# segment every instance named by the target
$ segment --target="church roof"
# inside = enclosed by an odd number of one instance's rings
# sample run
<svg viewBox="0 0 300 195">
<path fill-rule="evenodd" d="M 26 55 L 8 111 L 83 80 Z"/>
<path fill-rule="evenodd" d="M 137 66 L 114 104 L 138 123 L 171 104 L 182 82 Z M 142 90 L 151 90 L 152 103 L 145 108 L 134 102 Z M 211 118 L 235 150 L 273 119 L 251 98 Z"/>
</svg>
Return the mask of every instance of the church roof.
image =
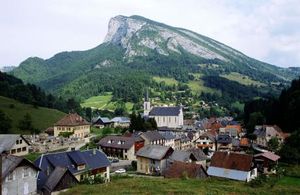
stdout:
<svg viewBox="0 0 300 195">
<path fill-rule="evenodd" d="M 152 116 L 177 116 L 181 113 L 180 112 L 181 107 L 177 106 L 178 107 L 153 107 L 150 112 L 149 115 Z"/>
</svg>

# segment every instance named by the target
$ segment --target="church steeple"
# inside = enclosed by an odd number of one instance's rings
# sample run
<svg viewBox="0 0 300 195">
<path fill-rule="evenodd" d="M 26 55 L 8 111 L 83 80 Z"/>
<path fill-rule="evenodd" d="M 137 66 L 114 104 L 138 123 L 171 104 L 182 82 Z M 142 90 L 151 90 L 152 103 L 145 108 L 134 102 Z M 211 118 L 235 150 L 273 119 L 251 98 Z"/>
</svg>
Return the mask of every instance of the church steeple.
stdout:
<svg viewBox="0 0 300 195">
<path fill-rule="evenodd" d="M 151 111 L 151 107 L 148 91 L 148 89 L 146 89 L 146 91 L 144 99 L 144 117 L 148 117 L 149 115 L 150 109 Z"/>
</svg>

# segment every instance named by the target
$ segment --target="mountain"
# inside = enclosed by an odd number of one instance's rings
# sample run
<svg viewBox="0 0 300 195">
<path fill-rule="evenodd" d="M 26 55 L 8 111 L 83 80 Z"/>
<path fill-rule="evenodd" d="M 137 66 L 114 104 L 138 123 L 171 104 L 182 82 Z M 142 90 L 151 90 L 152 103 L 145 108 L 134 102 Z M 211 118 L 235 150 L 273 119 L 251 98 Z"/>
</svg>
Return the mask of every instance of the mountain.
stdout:
<svg viewBox="0 0 300 195">
<path fill-rule="evenodd" d="M 85 51 L 76 51 L 59 53 L 49 59 L 29 58 L 20 64 L 21 65 L 10 73 L 26 82 L 34 83 L 46 90 L 65 97 L 75 97 L 82 100 L 106 92 L 113 92 L 114 99 L 121 99 L 125 101 L 137 102 L 141 100 L 144 88 L 151 87 L 153 95 L 159 94 L 162 99 L 178 99 L 168 94 L 181 89 L 191 89 L 193 95 L 206 92 L 233 96 L 237 93 L 245 93 L 246 98 L 248 90 L 254 91 L 248 98 L 278 92 L 293 79 L 297 76 L 297 72 L 290 69 L 280 68 L 251 58 L 236 50 L 217 41 L 189 30 L 170 26 L 147 19 L 140 16 L 116 16 L 109 21 L 108 32 L 103 43 L 96 47 Z M 228 83 L 236 89 L 228 91 L 224 83 Z M 173 79 L 176 83 L 167 86 L 166 79 Z M 153 78 L 157 78 L 164 81 L 159 82 Z M 244 101 L 243 97 L 236 98 Z M 216 82 L 211 85 L 211 81 Z M 242 91 L 238 91 L 241 86 Z"/>
</svg>

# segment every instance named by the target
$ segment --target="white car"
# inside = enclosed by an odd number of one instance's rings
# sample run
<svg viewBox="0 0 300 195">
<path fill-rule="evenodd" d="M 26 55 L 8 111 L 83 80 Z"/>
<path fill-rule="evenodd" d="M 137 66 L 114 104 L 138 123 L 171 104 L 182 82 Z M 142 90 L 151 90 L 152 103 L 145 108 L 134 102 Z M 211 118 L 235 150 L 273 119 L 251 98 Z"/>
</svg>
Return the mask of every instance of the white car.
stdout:
<svg viewBox="0 0 300 195">
<path fill-rule="evenodd" d="M 126 170 L 122 168 L 123 169 L 119 169 L 114 172 L 116 173 L 126 173 Z"/>
</svg>

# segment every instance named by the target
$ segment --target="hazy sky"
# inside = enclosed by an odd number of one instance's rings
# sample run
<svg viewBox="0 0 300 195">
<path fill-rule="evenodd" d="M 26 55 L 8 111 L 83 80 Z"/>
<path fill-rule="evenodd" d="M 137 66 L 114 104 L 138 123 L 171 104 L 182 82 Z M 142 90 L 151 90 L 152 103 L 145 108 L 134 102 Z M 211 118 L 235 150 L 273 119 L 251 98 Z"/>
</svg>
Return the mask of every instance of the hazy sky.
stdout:
<svg viewBox="0 0 300 195">
<path fill-rule="evenodd" d="M 294 0 L 46 0 L 0 0 L 0 66 L 9 65 L 17 65 L 28 57 L 35 56 L 41 57 L 46 59 L 61 51 L 82 50 L 94 47 L 102 43 L 106 33 L 109 19 L 117 15 L 140 15 L 170 25 L 189 29 L 217 40 L 239 50 L 249 56 L 266 62 L 281 66 L 300 66 L 300 0 Z"/>
</svg>

